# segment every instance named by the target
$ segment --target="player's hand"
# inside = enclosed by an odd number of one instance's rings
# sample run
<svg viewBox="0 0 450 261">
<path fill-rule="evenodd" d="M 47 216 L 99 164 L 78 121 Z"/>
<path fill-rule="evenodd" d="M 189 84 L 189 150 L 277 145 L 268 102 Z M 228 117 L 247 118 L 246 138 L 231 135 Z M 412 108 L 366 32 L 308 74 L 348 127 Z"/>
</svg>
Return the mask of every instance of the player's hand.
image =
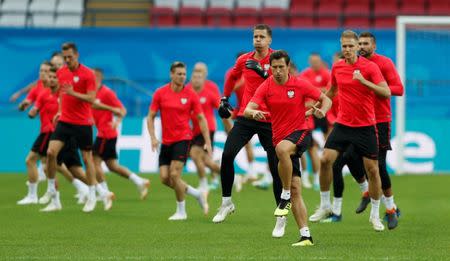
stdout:
<svg viewBox="0 0 450 261">
<path fill-rule="evenodd" d="M 67 94 L 70 95 L 72 95 L 72 97 L 75 92 L 73 88 L 73 85 L 69 84 L 65 83 L 67 84 L 64 84 L 62 87 L 62 91 Z"/>
<path fill-rule="evenodd" d="M 110 123 L 112 128 L 115 129 L 117 129 L 120 123 L 117 121 L 113 121 Z"/>
<path fill-rule="evenodd" d="M 313 115 L 313 109 L 312 108 L 308 110 L 305 112 L 305 117 L 309 117 L 309 116 Z"/>
<path fill-rule="evenodd" d="M 15 102 L 20 96 L 21 95 L 20 92 L 15 92 L 12 96 L 11 94 L 9 101 L 10 99 L 10 102 Z"/>
<path fill-rule="evenodd" d="M 245 64 L 246 68 L 250 69 L 254 71 L 260 76 L 265 79 L 268 78 L 269 75 L 267 71 L 264 70 L 261 66 L 258 61 L 253 60 L 249 59 L 251 60 L 247 60 Z"/>
<path fill-rule="evenodd" d="M 59 112 L 57 113 L 56 113 L 52 120 L 54 126 L 55 125 L 56 127 L 56 124 L 60 117 L 61 113 Z"/>
<path fill-rule="evenodd" d="M 30 118 L 34 118 L 37 114 L 38 113 L 38 109 L 35 107 L 33 107 L 28 113 L 28 117 Z"/>
<path fill-rule="evenodd" d="M 154 138 L 155 139 L 151 139 L 152 151 L 154 152 L 158 151 L 160 143 L 158 139 Z"/>
<path fill-rule="evenodd" d="M 122 110 L 119 108 L 113 108 L 112 112 L 115 116 L 120 117 L 124 116 L 122 114 Z"/>
<path fill-rule="evenodd" d="M 233 109 L 228 100 L 230 98 L 228 97 L 222 97 L 220 101 L 220 103 L 218 111 L 220 117 L 226 119 L 230 117 L 233 110 Z"/>
<path fill-rule="evenodd" d="M 267 112 L 256 110 L 255 109 L 252 113 L 252 118 L 256 120 L 266 120 L 265 114 L 266 115 L 270 114 Z"/>
<path fill-rule="evenodd" d="M 23 111 L 28 108 L 28 106 L 31 104 L 26 100 L 25 100 L 21 102 L 18 107 L 19 111 Z"/>
<path fill-rule="evenodd" d="M 325 117 L 325 113 L 320 109 L 314 106 L 312 107 L 314 111 L 313 112 L 314 116 L 320 119 L 324 118 Z"/>
<path fill-rule="evenodd" d="M 212 147 L 210 142 L 206 143 L 205 142 L 204 149 L 208 154 L 211 158 L 212 154 Z"/>
<path fill-rule="evenodd" d="M 365 79 L 361 73 L 360 70 L 354 70 L 353 75 L 353 80 L 358 80 L 359 82 L 363 82 Z"/>
</svg>

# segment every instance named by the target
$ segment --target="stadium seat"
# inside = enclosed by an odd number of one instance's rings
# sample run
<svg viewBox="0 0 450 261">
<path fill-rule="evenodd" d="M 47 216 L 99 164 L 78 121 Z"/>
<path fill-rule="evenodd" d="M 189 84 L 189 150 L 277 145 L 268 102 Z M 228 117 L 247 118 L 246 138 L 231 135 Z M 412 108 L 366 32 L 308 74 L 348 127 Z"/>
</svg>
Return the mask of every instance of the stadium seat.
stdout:
<svg viewBox="0 0 450 261">
<path fill-rule="evenodd" d="M 396 24 L 396 17 L 394 16 L 379 16 L 374 18 L 374 27 L 379 28 L 395 28 Z"/>
<path fill-rule="evenodd" d="M 314 5 L 314 0 L 293 0 L 291 4 L 291 8 L 290 9 L 291 15 L 307 15 L 312 17 L 314 12 L 314 8 L 315 4 Z"/>
<path fill-rule="evenodd" d="M 368 0 L 347 0 L 344 9 L 344 13 L 346 16 L 351 15 L 355 15 L 366 16 L 366 19 L 370 12 L 370 1 Z"/>
<path fill-rule="evenodd" d="M 232 20 L 231 9 L 226 8 L 222 7 L 209 7 L 206 12 L 206 22 L 207 26 L 216 27 L 231 27 L 233 24 Z"/>
<path fill-rule="evenodd" d="M 30 17 L 29 24 L 30 26 L 35 27 L 54 27 L 55 23 L 55 21 L 54 14 L 34 14 Z"/>
<path fill-rule="evenodd" d="M 209 0 L 209 7 L 212 8 L 223 8 L 228 9 L 230 10 L 234 8 L 234 5 L 235 1 L 233 0 Z"/>
<path fill-rule="evenodd" d="M 203 12 L 201 8 L 199 7 L 184 7 L 184 6 L 180 8 L 178 13 L 179 17 L 179 26 L 203 26 L 204 24 L 203 16 Z"/>
<path fill-rule="evenodd" d="M 297 28 L 302 27 L 306 27 L 310 28 L 315 26 L 314 19 L 315 18 L 311 15 L 303 14 L 299 13 L 295 13 L 291 12 L 290 14 L 289 23 L 290 27 Z"/>
<path fill-rule="evenodd" d="M 370 21 L 370 17 L 368 16 L 364 16 L 354 15 L 356 16 L 349 15 L 344 18 L 344 25 L 342 25 L 346 28 L 366 29 L 369 28 L 371 26 Z"/>
<path fill-rule="evenodd" d="M 259 17 L 258 12 L 259 11 L 254 8 L 236 8 L 233 13 L 234 13 L 234 26 L 239 27 L 253 27 L 254 25 L 259 23 Z"/>
<path fill-rule="evenodd" d="M 154 0 L 154 4 L 153 8 L 157 7 L 158 8 L 169 8 L 174 10 L 178 10 L 180 6 L 180 0 Z"/>
<path fill-rule="evenodd" d="M 425 5 L 424 0 L 406 0 L 408 1 L 403 1 L 401 5 L 399 10 L 401 15 L 421 15 L 425 14 Z"/>
<path fill-rule="evenodd" d="M 450 1 L 446 0 L 429 0 L 428 5 L 428 12 L 426 12 L 430 15 L 449 15 L 450 13 Z"/>
<path fill-rule="evenodd" d="M 80 28 L 82 24 L 82 15 L 68 15 L 58 14 L 55 21 L 55 27 L 68 28 Z"/>
<path fill-rule="evenodd" d="M 237 0 L 237 8 L 244 8 L 255 9 L 259 10 L 262 6 L 262 4 L 263 0 Z"/>
<path fill-rule="evenodd" d="M 16 27 L 24 27 L 26 24 L 26 13 L 17 13 L 15 14 L 3 14 L 0 18 L 0 26 L 3 27 L 11 27 L 9 26 Z"/>
<path fill-rule="evenodd" d="M 341 16 L 343 4 L 342 0 L 324 0 L 320 1 L 316 12 L 318 17 L 317 24 L 320 27 L 328 28 L 339 27 L 341 26 Z"/>
<path fill-rule="evenodd" d="M 84 11 L 84 1 L 82 0 L 60 0 L 58 4 L 56 9 L 57 13 L 76 14 L 82 14 Z"/>
<path fill-rule="evenodd" d="M 175 26 L 176 22 L 175 9 L 172 7 L 159 7 L 153 6 L 150 10 L 150 17 L 151 23 L 149 23 L 153 26 Z"/>
<path fill-rule="evenodd" d="M 29 5 L 28 4 L 29 0 L 4 0 L 1 6 L 0 10 L 1 10 L 3 14 L 8 13 L 26 13 L 28 10 Z"/>
<path fill-rule="evenodd" d="M 270 25 L 272 27 L 286 27 L 287 25 L 287 18 L 288 18 L 287 14 L 288 14 L 286 9 L 273 7 L 265 7 L 260 11 L 262 23 Z"/>
<path fill-rule="evenodd" d="M 38 13 L 43 14 L 52 14 L 55 12 L 56 8 L 57 1 L 55 0 L 34 0 L 30 3 L 29 10 L 32 14 L 34 14 Z"/>
<path fill-rule="evenodd" d="M 323 16 L 319 16 L 317 20 L 317 26 L 323 28 L 332 28 L 341 27 L 341 17 L 338 15 L 321 15 Z"/>
<path fill-rule="evenodd" d="M 290 0 L 264 0 L 264 7 L 267 8 L 276 8 L 285 9 L 285 10 L 289 9 L 290 4 Z"/>
<path fill-rule="evenodd" d="M 398 12 L 398 5 L 396 1 L 386 0 L 377 0 L 379 1 L 374 1 L 374 6 L 373 13 L 375 17 L 380 16 L 395 16 Z"/>
<path fill-rule="evenodd" d="M 183 7 L 192 7 L 199 8 L 203 10 L 205 10 L 207 6 L 207 0 L 182 0 L 181 5 Z"/>
</svg>

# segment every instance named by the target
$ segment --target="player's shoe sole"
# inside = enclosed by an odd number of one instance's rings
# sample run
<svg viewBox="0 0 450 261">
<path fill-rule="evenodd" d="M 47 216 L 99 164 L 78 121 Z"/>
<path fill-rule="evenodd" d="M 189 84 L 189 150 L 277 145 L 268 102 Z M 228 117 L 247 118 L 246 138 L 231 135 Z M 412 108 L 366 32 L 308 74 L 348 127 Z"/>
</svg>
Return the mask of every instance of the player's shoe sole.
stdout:
<svg viewBox="0 0 450 261">
<path fill-rule="evenodd" d="M 296 247 L 299 246 L 314 246 L 314 244 L 312 238 L 313 237 L 304 237 L 302 236 L 298 242 L 292 244 L 292 246 Z"/>
</svg>

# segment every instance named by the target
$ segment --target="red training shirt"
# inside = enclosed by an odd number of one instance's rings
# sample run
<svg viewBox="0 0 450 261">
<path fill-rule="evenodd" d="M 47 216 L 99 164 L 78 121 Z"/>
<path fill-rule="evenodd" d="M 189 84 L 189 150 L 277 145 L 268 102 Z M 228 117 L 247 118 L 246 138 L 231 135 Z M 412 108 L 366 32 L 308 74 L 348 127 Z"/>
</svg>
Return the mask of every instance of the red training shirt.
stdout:
<svg viewBox="0 0 450 261">
<path fill-rule="evenodd" d="M 330 71 L 326 68 L 322 68 L 318 71 L 315 71 L 311 68 L 307 68 L 300 73 L 299 77 L 301 77 L 308 80 L 313 86 L 320 88 L 327 88 L 329 87 L 330 79 Z"/>
<path fill-rule="evenodd" d="M 353 80 L 353 72 L 358 69 L 365 79 L 375 84 L 378 84 L 385 81 L 378 66 L 374 63 L 363 57 L 358 57 L 356 62 L 353 64 L 349 64 L 342 60 L 335 63 L 332 68 L 331 85 L 338 87 L 339 111 L 336 122 L 351 127 L 358 127 L 375 125 L 375 111 L 374 107 L 375 97 L 375 93 L 357 80 Z"/>
<path fill-rule="evenodd" d="M 50 88 L 43 88 L 40 93 L 36 100 L 35 107 L 39 109 L 39 114 L 41 126 L 40 131 L 42 133 L 54 132 L 55 128 L 53 123 L 53 119 L 57 112 L 58 112 L 59 106 L 58 100 L 59 94 L 58 92 L 52 93 Z"/>
<path fill-rule="evenodd" d="M 243 94 L 242 101 L 238 114 L 238 116 L 243 116 L 243 113 L 248 103 L 254 95 L 257 89 L 265 80 L 254 71 L 246 68 L 245 64 L 247 60 L 256 60 L 253 55 L 257 52 L 254 51 L 241 55 L 237 60 L 229 75 L 229 76 L 226 80 L 224 90 L 224 96 L 230 96 L 234 88 L 237 81 L 243 76 L 244 78 Z M 262 59 L 258 61 L 263 69 L 271 75 L 270 64 L 269 60 L 270 54 L 274 52 L 273 48 L 269 50 L 268 54 Z M 260 106 L 260 110 L 268 112 L 267 111 L 266 105 L 262 104 Z M 270 122 L 270 115 L 266 115 L 266 120 L 260 120 L 266 122 Z"/>
<path fill-rule="evenodd" d="M 261 104 L 266 104 L 272 118 L 273 145 L 275 146 L 283 139 L 293 132 L 299 130 L 304 130 L 308 129 L 305 119 L 305 114 L 306 110 L 305 106 L 305 102 L 307 98 L 318 100 L 322 92 L 305 80 L 290 76 L 288 80 L 284 85 L 278 85 L 272 77 L 269 77 L 257 90 L 251 101 L 261 106 Z"/>
<path fill-rule="evenodd" d="M 184 140 L 191 140 L 193 136 L 189 122 L 191 118 L 191 114 L 197 115 L 203 112 L 202 111 L 199 99 L 196 93 L 190 88 L 185 87 L 179 92 L 174 92 L 171 88 L 169 83 L 157 89 L 155 92 L 149 109 L 154 112 L 160 110 L 162 130 L 162 144 L 169 145 L 176 142 Z"/>
<path fill-rule="evenodd" d="M 27 100 L 33 103 L 34 101 L 35 103 L 41 91 L 45 88 L 43 84 L 42 80 L 37 80 L 36 84 L 30 91 L 26 97 L 26 101 Z"/>
<path fill-rule="evenodd" d="M 93 123 L 91 108 L 91 104 L 75 97 L 67 94 L 62 91 L 61 98 L 61 112 L 60 121 L 63 122 L 78 125 L 92 125 Z M 91 91 L 96 91 L 95 76 L 91 69 L 81 64 L 77 67 L 73 72 L 65 65 L 57 71 L 57 75 L 61 88 L 66 84 L 72 85 L 74 90 L 79 93 L 86 94 Z"/>
<path fill-rule="evenodd" d="M 114 116 L 112 112 L 108 110 L 102 110 L 92 109 L 93 119 L 94 117 L 95 124 L 98 130 L 97 137 L 102 138 L 108 139 L 117 138 L 118 134 L 116 129 L 112 127 L 113 120 Z M 96 95 L 96 99 L 97 99 L 102 103 L 109 106 L 113 107 L 117 107 L 124 108 L 123 104 L 122 104 L 113 90 L 104 85 L 102 85 L 97 91 Z"/>
<path fill-rule="evenodd" d="M 217 127 L 216 126 L 216 121 L 215 117 L 214 110 L 218 108 L 220 103 L 220 94 L 217 86 L 214 82 L 210 81 L 206 81 L 202 89 L 198 92 L 193 89 L 191 83 L 187 84 L 185 88 L 189 88 L 193 90 L 197 94 L 204 114 L 207 121 L 209 131 L 216 131 Z M 193 132 L 194 137 L 201 134 L 199 123 L 197 116 L 199 114 L 192 114 Z"/>
<path fill-rule="evenodd" d="M 391 59 L 385 56 L 374 53 L 369 59 L 371 61 L 377 64 L 391 91 L 391 95 L 398 96 L 402 96 L 404 92 L 404 88 L 394 64 Z M 375 102 L 375 109 L 376 119 L 377 123 L 385 122 L 389 122 L 392 120 L 392 116 L 390 98 L 385 98 L 377 96 Z"/>
</svg>

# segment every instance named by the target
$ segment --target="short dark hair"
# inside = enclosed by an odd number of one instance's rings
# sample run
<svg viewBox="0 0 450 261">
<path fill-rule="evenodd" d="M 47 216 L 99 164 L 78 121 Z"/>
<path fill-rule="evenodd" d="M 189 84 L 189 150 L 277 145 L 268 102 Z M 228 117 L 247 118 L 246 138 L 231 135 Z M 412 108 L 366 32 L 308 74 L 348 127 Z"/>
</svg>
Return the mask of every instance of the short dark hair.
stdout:
<svg viewBox="0 0 450 261">
<path fill-rule="evenodd" d="M 272 30 L 270 26 L 266 24 L 258 24 L 254 26 L 253 31 L 258 30 L 266 30 L 267 34 L 271 37 L 272 37 Z"/>
<path fill-rule="evenodd" d="M 376 39 L 374 35 L 370 32 L 366 31 L 359 34 L 360 39 L 362 37 L 364 37 L 371 38 L 374 43 L 376 43 Z"/>
<path fill-rule="evenodd" d="M 61 49 L 65 51 L 70 50 L 68 49 L 72 49 L 76 54 L 78 51 L 76 44 L 73 42 L 65 42 L 64 44 L 63 42 Z"/>
<path fill-rule="evenodd" d="M 278 50 L 280 51 L 276 51 L 271 54 L 269 60 L 271 65 L 273 60 L 284 59 L 286 63 L 286 65 L 289 65 L 290 61 L 290 58 L 287 52 L 283 50 Z"/>
<path fill-rule="evenodd" d="M 356 40 L 357 42 L 358 40 L 358 36 L 354 31 L 350 30 L 346 30 L 341 33 L 341 38 L 352 38 Z"/>
<path fill-rule="evenodd" d="M 57 67 L 52 65 L 49 70 L 51 72 L 56 73 L 58 69 Z"/>
<path fill-rule="evenodd" d="M 45 60 L 40 64 L 42 65 L 46 65 L 51 67 L 52 65 L 49 61 Z"/>
<path fill-rule="evenodd" d="M 186 65 L 182 62 L 176 61 L 172 63 L 170 67 L 170 72 L 174 72 L 176 68 L 186 68 Z"/>
<path fill-rule="evenodd" d="M 54 56 L 58 56 L 62 57 L 63 56 L 61 52 L 57 51 L 54 51 L 51 56 L 51 58 L 56 57 Z"/>
</svg>

